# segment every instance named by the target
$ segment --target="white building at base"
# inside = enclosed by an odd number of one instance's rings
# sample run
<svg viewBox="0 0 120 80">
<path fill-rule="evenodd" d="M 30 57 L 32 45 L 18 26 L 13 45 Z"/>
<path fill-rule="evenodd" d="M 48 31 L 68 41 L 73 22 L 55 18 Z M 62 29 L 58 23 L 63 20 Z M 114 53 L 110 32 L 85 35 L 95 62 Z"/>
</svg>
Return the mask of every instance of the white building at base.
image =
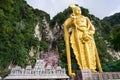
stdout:
<svg viewBox="0 0 120 80">
<path fill-rule="evenodd" d="M 8 76 L 4 78 L 5 80 L 7 79 L 11 80 L 10 79 L 12 80 L 17 79 L 25 79 L 23 80 L 28 79 L 64 79 L 62 80 L 67 79 L 70 77 L 68 76 L 67 76 L 65 68 L 63 69 L 59 66 L 55 69 L 53 69 L 49 66 L 45 67 L 45 63 L 44 60 L 40 59 L 38 60 L 37 60 L 35 65 L 33 69 L 31 66 L 27 66 L 25 69 L 18 66 L 17 66 L 14 68 L 12 68 L 11 72 Z"/>
</svg>

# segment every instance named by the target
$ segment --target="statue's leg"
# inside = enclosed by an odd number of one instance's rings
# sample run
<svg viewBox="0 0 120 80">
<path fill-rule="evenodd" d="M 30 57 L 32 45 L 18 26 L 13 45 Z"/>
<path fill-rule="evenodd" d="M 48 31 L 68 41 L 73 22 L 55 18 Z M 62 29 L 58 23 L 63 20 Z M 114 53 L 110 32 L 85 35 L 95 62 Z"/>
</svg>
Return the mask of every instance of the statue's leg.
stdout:
<svg viewBox="0 0 120 80">
<path fill-rule="evenodd" d="M 92 69 L 93 72 L 96 72 L 96 64 L 95 51 L 95 47 L 93 42 L 91 41 L 93 40 L 90 41 L 87 43 L 86 44 L 85 48 L 86 46 L 86 50 L 88 61 L 87 61 L 89 65 L 89 69 Z"/>
<path fill-rule="evenodd" d="M 83 68 L 81 66 L 80 57 L 78 51 L 78 50 L 75 43 L 71 43 L 71 46 L 73 50 L 73 52 L 77 61 L 78 66 L 79 64 L 79 69 Z"/>
</svg>

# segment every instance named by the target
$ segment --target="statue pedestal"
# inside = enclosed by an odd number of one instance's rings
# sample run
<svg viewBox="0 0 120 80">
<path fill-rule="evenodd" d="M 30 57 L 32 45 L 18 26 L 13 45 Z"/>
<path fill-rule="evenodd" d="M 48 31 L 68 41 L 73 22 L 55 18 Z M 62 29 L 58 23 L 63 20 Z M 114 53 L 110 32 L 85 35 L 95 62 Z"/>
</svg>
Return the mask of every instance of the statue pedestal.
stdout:
<svg viewBox="0 0 120 80">
<path fill-rule="evenodd" d="M 90 69 L 85 69 L 87 70 L 81 70 L 77 71 L 77 73 L 75 77 L 71 79 L 74 80 L 120 80 L 120 72 L 101 72 L 103 73 L 97 72 L 93 73 Z"/>
<path fill-rule="evenodd" d="M 76 76 L 78 80 L 90 80 L 91 76 L 90 74 L 93 72 L 89 69 L 83 69 L 85 70 L 81 70 L 77 71 L 77 72 Z"/>
</svg>

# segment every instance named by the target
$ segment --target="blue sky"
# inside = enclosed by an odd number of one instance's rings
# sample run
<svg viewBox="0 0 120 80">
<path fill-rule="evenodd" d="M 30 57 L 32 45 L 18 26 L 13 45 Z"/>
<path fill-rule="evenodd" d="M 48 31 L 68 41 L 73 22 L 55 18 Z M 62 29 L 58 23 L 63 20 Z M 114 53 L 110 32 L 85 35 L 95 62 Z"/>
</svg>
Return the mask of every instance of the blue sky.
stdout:
<svg viewBox="0 0 120 80">
<path fill-rule="evenodd" d="M 74 4 L 78 4 L 78 5 L 83 7 L 89 9 L 89 12 L 97 17 L 101 19 L 107 16 L 109 16 L 117 12 L 120 12 L 120 0 L 26 0 L 28 4 L 34 8 L 37 8 L 46 12 L 49 14 L 50 14 L 51 18 L 57 14 L 57 13 L 61 12 L 69 6 L 69 4 L 74 3 Z"/>
</svg>

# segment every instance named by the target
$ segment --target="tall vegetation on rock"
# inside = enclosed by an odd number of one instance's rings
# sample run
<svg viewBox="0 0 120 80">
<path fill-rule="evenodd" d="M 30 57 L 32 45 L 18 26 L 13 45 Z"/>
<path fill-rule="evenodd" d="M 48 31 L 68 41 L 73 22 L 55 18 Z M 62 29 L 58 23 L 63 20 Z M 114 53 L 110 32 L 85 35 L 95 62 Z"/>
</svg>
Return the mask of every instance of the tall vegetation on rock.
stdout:
<svg viewBox="0 0 120 80">
<path fill-rule="evenodd" d="M 8 68 L 10 64 L 17 65 L 24 67 L 29 64 L 30 57 L 29 54 L 28 54 L 32 45 L 35 48 L 41 44 L 39 43 L 43 43 L 40 45 L 44 47 L 47 44 L 43 41 L 39 42 L 38 39 L 34 37 L 34 29 L 35 25 L 39 22 L 41 27 L 41 32 L 42 30 L 42 21 L 44 16 L 49 23 L 50 18 L 48 14 L 43 11 L 36 9 L 34 9 L 25 2 L 27 1 L 21 0 L 0 0 L 0 71 Z M 47 47 L 43 48 L 44 49 Z"/>
<path fill-rule="evenodd" d="M 116 25 L 115 24 L 113 31 L 112 29 L 113 32 L 111 38 L 111 43 L 113 47 L 116 51 L 120 51 L 120 24 Z"/>
</svg>

